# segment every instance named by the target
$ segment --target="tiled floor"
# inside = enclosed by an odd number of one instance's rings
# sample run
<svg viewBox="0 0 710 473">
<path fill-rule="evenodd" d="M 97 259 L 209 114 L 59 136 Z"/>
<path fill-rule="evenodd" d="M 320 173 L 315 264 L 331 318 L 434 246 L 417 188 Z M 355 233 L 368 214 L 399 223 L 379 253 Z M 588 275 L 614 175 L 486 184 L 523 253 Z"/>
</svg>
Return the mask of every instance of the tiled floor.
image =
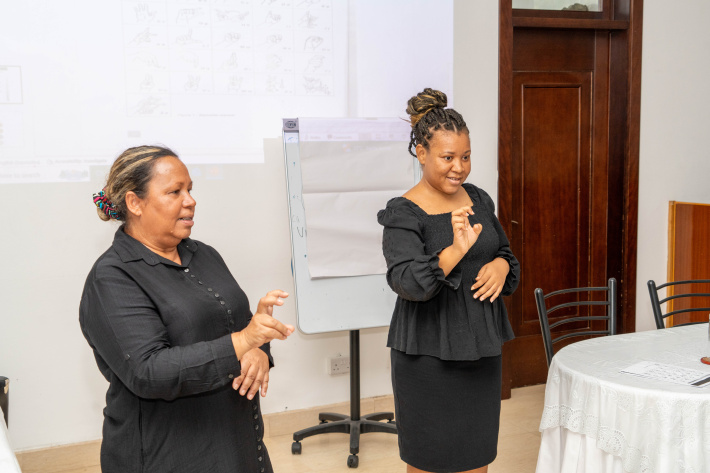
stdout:
<svg viewBox="0 0 710 473">
<path fill-rule="evenodd" d="M 396 435 L 381 433 L 369 433 L 361 436 L 359 466 L 356 470 L 348 468 L 347 463 L 349 452 L 349 436 L 344 434 L 328 434 L 304 439 L 302 443 L 302 455 L 291 455 L 292 431 L 283 434 L 284 429 L 272 425 L 267 428 L 266 442 L 276 473 L 334 473 L 339 472 L 380 473 L 405 472 L 405 465 L 399 458 Z M 502 402 L 501 424 L 498 457 L 489 468 L 489 473 L 534 473 L 540 440 L 538 428 L 544 400 L 544 385 L 513 389 L 511 399 Z M 100 473 L 98 462 L 98 441 L 82 444 L 17 454 L 23 473 Z M 269 423 L 276 423 L 279 415 L 270 416 Z M 372 407 L 378 410 L 384 410 L 374 402 Z"/>
<path fill-rule="evenodd" d="M 397 441 L 394 435 L 382 433 L 369 433 L 361 437 L 358 470 L 352 470 L 347 467 L 347 458 L 349 454 L 349 436 L 342 434 L 330 434 L 303 439 L 301 455 L 292 455 L 290 450 L 292 441 L 291 435 L 282 435 L 269 438 L 267 444 L 275 471 L 289 473 L 334 473 L 339 472 L 380 473 L 405 472 L 405 464 L 399 459 Z M 513 389 L 511 400 L 502 401 L 501 426 L 498 457 L 489 468 L 489 473 L 534 473 L 540 441 L 538 428 L 543 408 L 544 394 L 544 385 Z"/>
</svg>

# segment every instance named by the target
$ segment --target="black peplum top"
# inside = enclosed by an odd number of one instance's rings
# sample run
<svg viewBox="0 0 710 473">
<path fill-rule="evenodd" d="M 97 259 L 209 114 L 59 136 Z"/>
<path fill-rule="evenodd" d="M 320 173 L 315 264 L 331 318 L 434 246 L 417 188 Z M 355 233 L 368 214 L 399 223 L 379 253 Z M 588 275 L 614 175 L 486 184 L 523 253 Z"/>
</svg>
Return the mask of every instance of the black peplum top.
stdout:
<svg viewBox="0 0 710 473">
<path fill-rule="evenodd" d="M 471 288 L 480 269 L 497 257 L 505 259 L 511 266 L 500 296 L 511 295 L 519 285 L 520 265 L 510 249 L 510 244 L 494 212 L 494 204 L 488 193 L 468 183 L 462 185 L 472 199 L 474 215 L 469 217 L 471 224 L 480 223 L 483 228 L 475 244 L 446 278 L 439 264 L 439 253 L 454 242 L 450 213 L 429 215 L 413 202 L 403 197 L 390 199 L 385 209 L 378 212 L 378 221 L 383 227 L 383 251 L 387 264 L 387 282 L 398 295 L 390 326 L 387 346 L 409 354 L 434 356 L 443 360 L 476 360 L 483 357 L 500 355 L 502 343 L 515 337 L 501 296 L 492 302 L 475 300 Z"/>
</svg>

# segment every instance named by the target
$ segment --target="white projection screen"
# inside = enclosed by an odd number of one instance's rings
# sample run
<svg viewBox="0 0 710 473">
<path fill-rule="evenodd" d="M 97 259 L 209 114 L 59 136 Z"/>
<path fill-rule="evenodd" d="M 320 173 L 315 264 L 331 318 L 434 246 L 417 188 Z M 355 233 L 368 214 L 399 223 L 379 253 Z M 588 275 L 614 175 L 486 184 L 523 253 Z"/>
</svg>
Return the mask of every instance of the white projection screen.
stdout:
<svg viewBox="0 0 710 473">
<path fill-rule="evenodd" d="M 79 182 L 92 180 L 91 166 L 108 166 L 124 148 L 141 144 L 163 144 L 174 149 L 189 166 L 263 163 L 263 139 L 279 137 L 282 117 L 404 117 L 406 99 L 428 85 L 447 92 L 452 106 L 453 0 L 71 0 L 0 0 L 0 184 Z"/>
</svg>

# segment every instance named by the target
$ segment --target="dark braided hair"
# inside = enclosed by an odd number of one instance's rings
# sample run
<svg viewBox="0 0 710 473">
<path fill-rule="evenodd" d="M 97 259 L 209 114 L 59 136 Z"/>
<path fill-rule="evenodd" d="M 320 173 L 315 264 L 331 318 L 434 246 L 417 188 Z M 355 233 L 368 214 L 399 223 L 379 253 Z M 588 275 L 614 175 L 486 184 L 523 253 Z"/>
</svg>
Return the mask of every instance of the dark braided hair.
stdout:
<svg viewBox="0 0 710 473">
<path fill-rule="evenodd" d="M 429 141 L 432 137 L 434 131 L 442 129 L 449 131 L 468 133 L 468 129 L 462 116 L 455 109 L 445 108 L 447 104 L 447 97 L 445 93 L 426 87 L 422 92 L 409 99 L 406 111 L 410 116 L 410 121 L 412 129 L 410 136 L 409 153 L 416 157 L 414 150 L 417 144 L 421 144 L 425 149 L 429 150 Z"/>
</svg>

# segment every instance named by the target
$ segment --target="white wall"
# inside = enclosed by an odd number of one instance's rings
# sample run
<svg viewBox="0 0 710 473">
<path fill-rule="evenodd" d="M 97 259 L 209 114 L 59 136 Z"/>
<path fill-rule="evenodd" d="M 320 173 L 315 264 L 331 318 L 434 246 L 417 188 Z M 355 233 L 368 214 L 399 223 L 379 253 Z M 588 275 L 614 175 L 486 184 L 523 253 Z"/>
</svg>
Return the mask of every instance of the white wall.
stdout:
<svg viewBox="0 0 710 473">
<path fill-rule="evenodd" d="M 0 374 L 10 377 L 10 439 L 16 451 L 91 440 L 100 438 L 106 384 L 78 327 L 78 305 L 85 277 L 96 258 L 110 246 L 116 225 L 98 220 L 90 196 L 102 188 L 107 168 L 93 168 L 91 182 L 68 184 L 10 184 L 0 186 L 2 216 L 0 290 L 2 328 L 0 332 Z M 293 293 L 290 269 L 290 247 L 282 151 L 278 139 L 265 141 L 265 164 L 191 167 L 198 205 L 193 237 L 217 248 L 250 298 L 252 308 L 264 292 L 277 287 Z M 470 126 L 475 167 L 471 180 L 495 196 L 497 175 L 497 5 L 492 2 L 455 0 L 455 104 Z M 349 376 L 327 376 L 325 366 L 327 357 L 348 353 L 348 333 L 307 335 L 297 332 L 287 342 L 274 341 L 273 352 L 277 366 L 272 372 L 269 394 L 262 404 L 266 413 L 316 406 L 349 400 Z M 386 347 L 386 328 L 361 331 L 361 393 L 363 397 L 390 394 L 389 353 Z M 289 302 L 275 313 L 281 320 L 296 324 L 294 305 Z M 221 179 L 210 179 L 214 171 Z M 410 45 L 416 47 L 416 37 Z"/>
<path fill-rule="evenodd" d="M 710 203 L 710 157 L 707 150 L 707 139 L 710 122 L 708 107 L 710 103 L 710 90 L 707 79 L 710 75 L 710 36 L 707 29 L 707 20 L 710 16 L 710 4 L 703 0 L 692 0 L 683 3 L 683 8 L 674 8 L 668 2 L 650 1 L 644 3 L 643 35 L 639 198 L 637 288 L 637 331 L 655 329 L 646 284 L 648 280 L 667 281 L 668 237 L 668 204 L 669 200 Z"/>
<path fill-rule="evenodd" d="M 467 181 L 472 182 L 486 191 L 497 202 L 498 123 L 498 2 L 481 0 L 475 1 L 457 0 L 454 4 L 454 84 L 455 108 L 463 115 L 470 132 L 472 151 L 472 170 Z"/>
</svg>

